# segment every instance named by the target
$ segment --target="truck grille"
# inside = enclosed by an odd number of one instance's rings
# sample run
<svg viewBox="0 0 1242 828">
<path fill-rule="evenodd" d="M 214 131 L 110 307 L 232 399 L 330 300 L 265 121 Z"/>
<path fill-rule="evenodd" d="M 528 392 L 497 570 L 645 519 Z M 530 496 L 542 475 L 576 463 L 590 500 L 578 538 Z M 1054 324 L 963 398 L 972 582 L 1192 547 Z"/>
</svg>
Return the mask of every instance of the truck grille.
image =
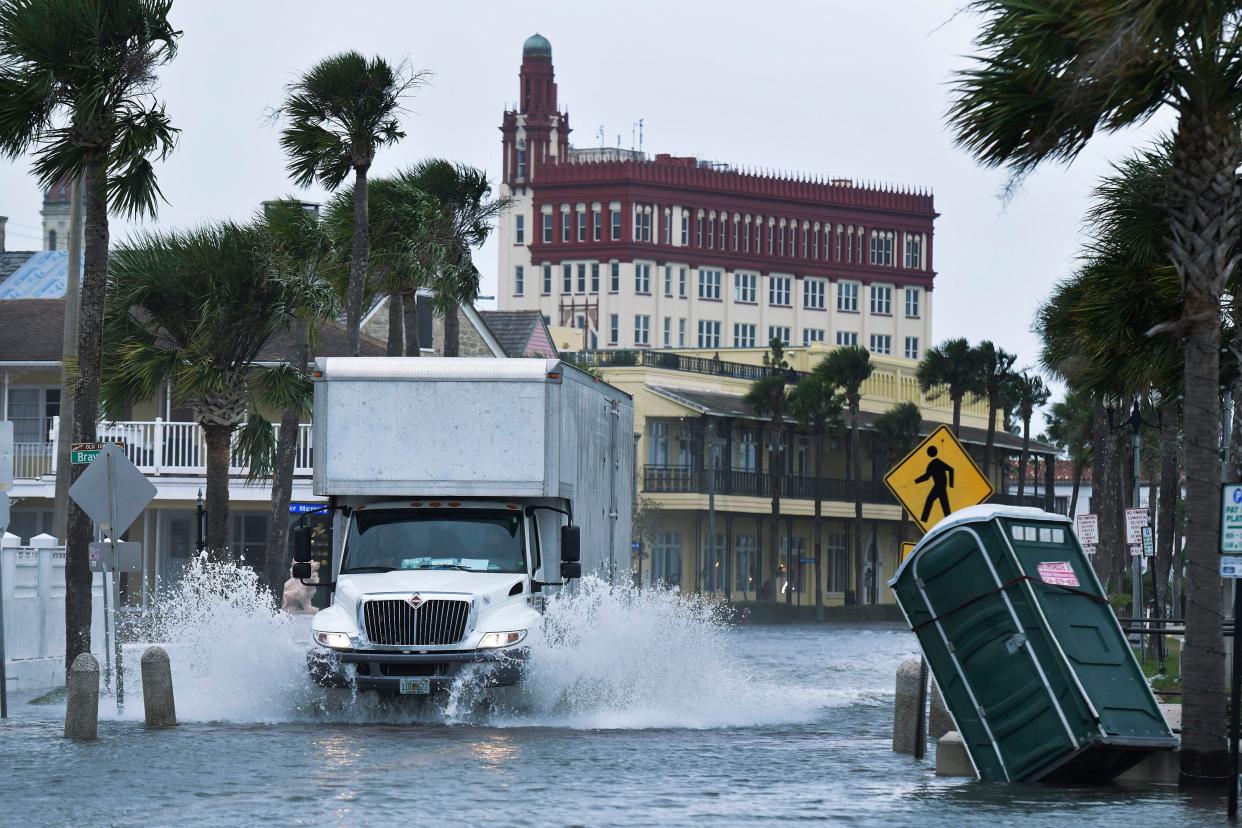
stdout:
<svg viewBox="0 0 1242 828">
<path fill-rule="evenodd" d="M 437 599 L 426 600 L 416 610 L 406 599 L 378 599 L 366 601 L 363 606 L 363 618 L 367 637 L 373 644 L 403 646 L 436 646 L 456 644 L 464 638 L 470 605 L 467 600 Z"/>
</svg>

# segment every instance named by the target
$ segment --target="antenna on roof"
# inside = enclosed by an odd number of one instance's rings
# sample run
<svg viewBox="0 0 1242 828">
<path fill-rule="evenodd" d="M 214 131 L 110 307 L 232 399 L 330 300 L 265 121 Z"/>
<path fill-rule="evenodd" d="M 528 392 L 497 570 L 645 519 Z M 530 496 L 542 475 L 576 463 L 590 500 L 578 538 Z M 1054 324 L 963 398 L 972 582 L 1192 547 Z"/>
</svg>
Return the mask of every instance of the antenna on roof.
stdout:
<svg viewBox="0 0 1242 828">
<path fill-rule="evenodd" d="M 601 123 L 597 131 L 597 136 L 599 140 L 600 144 L 600 148 L 603 149 L 605 145 L 605 134 L 604 127 Z"/>
</svg>

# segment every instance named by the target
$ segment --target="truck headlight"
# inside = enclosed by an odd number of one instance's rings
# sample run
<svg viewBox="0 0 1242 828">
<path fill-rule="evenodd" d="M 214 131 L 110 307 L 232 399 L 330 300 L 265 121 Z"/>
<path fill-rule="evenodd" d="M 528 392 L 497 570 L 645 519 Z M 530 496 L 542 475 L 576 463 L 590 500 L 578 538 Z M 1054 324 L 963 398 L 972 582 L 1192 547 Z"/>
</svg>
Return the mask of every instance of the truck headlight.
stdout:
<svg viewBox="0 0 1242 828">
<path fill-rule="evenodd" d="M 481 639 L 478 646 L 481 649 L 499 648 L 513 645 L 522 641 L 527 633 L 524 629 L 519 631 L 497 632 L 486 633 Z"/>
<path fill-rule="evenodd" d="M 348 649 L 352 646 L 348 634 L 340 632 L 318 632 L 313 633 L 315 641 L 322 646 L 328 647 L 334 649 Z"/>
</svg>

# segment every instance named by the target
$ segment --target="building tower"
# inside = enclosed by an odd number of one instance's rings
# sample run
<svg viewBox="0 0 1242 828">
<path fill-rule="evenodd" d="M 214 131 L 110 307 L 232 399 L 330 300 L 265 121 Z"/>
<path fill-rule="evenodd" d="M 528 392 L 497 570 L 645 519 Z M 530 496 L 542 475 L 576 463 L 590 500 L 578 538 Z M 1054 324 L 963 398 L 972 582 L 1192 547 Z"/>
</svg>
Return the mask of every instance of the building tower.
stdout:
<svg viewBox="0 0 1242 828">
<path fill-rule="evenodd" d="M 569 143 L 568 115 L 557 110 L 557 88 L 555 83 L 550 42 L 539 33 L 525 40 L 519 78 L 519 95 L 517 109 L 505 112 L 501 129 L 503 135 L 504 157 L 503 179 L 513 196 L 537 176 L 539 167 L 564 159 Z"/>
<path fill-rule="evenodd" d="M 64 250 L 68 249 L 68 241 L 71 209 L 70 186 L 69 181 L 60 181 L 48 188 L 45 192 L 41 213 L 43 249 L 49 251 Z"/>
</svg>

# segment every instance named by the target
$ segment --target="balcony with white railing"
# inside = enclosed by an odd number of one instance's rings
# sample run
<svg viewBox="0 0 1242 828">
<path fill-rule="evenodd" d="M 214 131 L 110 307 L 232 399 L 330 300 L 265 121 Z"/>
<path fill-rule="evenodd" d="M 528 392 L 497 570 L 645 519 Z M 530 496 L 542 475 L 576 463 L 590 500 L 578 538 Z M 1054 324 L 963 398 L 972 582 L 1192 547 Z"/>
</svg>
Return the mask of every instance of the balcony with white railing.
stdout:
<svg viewBox="0 0 1242 828">
<path fill-rule="evenodd" d="M 127 456 L 145 475 L 200 476 L 206 473 L 206 444 L 201 426 L 192 422 L 167 422 L 157 418 L 153 421 L 124 421 L 98 424 L 98 441 L 123 443 Z M 42 443 L 17 443 L 14 447 L 14 478 L 19 479 L 37 479 L 56 474 L 56 427 L 51 429 L 52 441 Z M 308 478 L 312 472 L 312 433 L 310 424 L 300 424 L 298 432 L 293 475 Z M 238 455 L 234 446 L 229 472 L 231 476 L 244 477 L 249 470 Z"/>
</svg>

